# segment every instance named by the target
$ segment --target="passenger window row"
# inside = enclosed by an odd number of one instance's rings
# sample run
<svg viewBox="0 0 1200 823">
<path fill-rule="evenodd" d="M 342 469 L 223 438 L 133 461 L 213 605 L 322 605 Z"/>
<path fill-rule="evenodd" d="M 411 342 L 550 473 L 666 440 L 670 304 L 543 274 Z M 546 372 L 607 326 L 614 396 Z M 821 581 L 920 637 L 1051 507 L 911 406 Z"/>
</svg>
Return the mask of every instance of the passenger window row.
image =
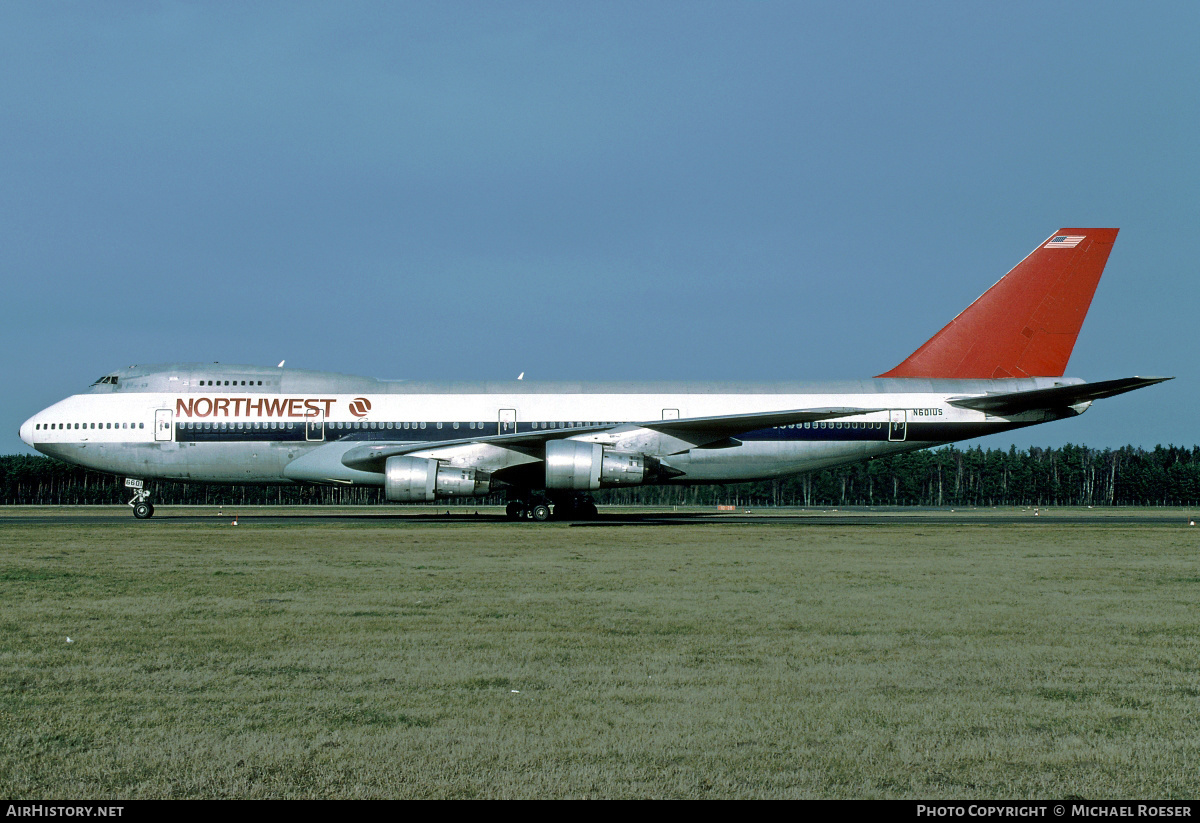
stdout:
<svg viewBox="0 0 1200 823">
<path fill-rule="evenodd" d="M 427 426 L 427 422 L 386 422 L 331 422 L 327 423 L 327 427 L 332 430 L 378 430 L 393 429 L 414 430 L 419 429 L 424 430 Z M 442 424 L 438 423 L 437 428 L 441 428 Z"/>
<path fill-rule="evenodd" d="M 144 423 L 65 423 L 50 423 L 48 424 L 35 424 L 35 430 L 87 429 L 144 429 Z"/>
<path fill-rule="evenodd" d="M 348 422 L 330 421 L 325 424 L 329 430 L 338 431 L 425 430 L 430 424 L 426 422 L 374 422 L 360 421 Z M 269 422 L 208 423 L 182 422 L 178 425 L 185 430 L 226 430 L 273 430 L 286 429 L 292 425 L 304 425 L 303 423 Z M 535 429 L 545 430 L 617 425 L 612 423 L 566 421 L 564 422 L 537 422 L 529 424 Z M 486 430 L 494 431 L 497 423 L 471 422 L 465 425 L 471 430 L 480 431 Z M 454 429 L 459 429 L 462 424 L 454 422 L 449 425 Z M 445 425 L 441 422 L 431 424 L 440 430 Z M 317 423 L 311 419 L 306 422 Z"/>
<path fill-rule="evenodd" d="M 223 422 L 219 423 L 205 422 L 184 422 L 179 424 L 180 429 L 187 431 L 214 431 L 269 430 L 292 431 L 303 427 L 305 423 L 295 422 L 283 422 L 271 421 L 269 422 Z"/>
<path fill-rule="evenodd" d="M 537 422 L 533 423 L 533 428 L 589 428 L 595 426 L 619 426 L 621 423 L 611 422 L 601 422 L 581 420 L 566 420 L 555 422 Z"/>
<path fill-rule="evenodd" d="M 235 380 L 225 380 L 222 384 L 222 380 L 200 380 L 198 385 L 203 386 L 238 386 L 240 381 Z M 256 382 L 252 380 L 249 381 L 243 380 L 240 383 L 241 386 L 262 386 L 264 382 L 260 380 Z"/>
<path fill-rule="evenodd" d="M 879 429 L 883 428 L 885 424 L 880 422 L 823 422 L 819 422 L 787 425 L 775 428 L 786 429 L 833 428 L 840 429 L 844 428 L 851 429 Z"/>
</svg>

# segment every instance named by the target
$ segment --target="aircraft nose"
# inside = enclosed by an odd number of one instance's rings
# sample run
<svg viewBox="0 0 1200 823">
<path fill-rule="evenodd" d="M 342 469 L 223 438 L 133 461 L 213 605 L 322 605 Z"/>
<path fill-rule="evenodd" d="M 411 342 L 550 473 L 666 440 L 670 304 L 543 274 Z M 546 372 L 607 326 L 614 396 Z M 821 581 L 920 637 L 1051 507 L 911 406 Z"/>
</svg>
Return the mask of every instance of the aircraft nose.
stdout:
<svg viewBox="0 0 1200 823">
<path fill-rule="evenodd" d="M 34 418 L 30 418 L 21 425 L 19 432 L 20 437 L 23 442 L 32 447 L 33 445 Z"/>
</svg>

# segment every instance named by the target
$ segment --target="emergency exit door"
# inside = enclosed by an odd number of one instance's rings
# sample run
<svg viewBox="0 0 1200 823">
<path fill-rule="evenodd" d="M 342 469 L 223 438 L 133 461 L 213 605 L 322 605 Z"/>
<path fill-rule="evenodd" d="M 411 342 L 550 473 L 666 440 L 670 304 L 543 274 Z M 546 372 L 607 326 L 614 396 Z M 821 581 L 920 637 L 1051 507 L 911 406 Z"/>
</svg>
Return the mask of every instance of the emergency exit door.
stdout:
<svg viewBox="0 0 1200 823">
<path fill-rule="evenodd" d="M 158 409 L 155 415 L 155 424 L 154 437 L 155 441 L 173 441 L 172 411 L 169 409 Z"/>
<path fill-rule="evenodd" d="M 516 432 L 516 409 L 500 409 L 498 419 L 498 434 L 508 434 Z"/>
<path fill-rule="evenodd" d="M 305 417 L 305 432 L 307 441 L 322 441 L 325 439 L 324 426 L 324 415 L 323 411 L 319 411 Z"/>
</svg>

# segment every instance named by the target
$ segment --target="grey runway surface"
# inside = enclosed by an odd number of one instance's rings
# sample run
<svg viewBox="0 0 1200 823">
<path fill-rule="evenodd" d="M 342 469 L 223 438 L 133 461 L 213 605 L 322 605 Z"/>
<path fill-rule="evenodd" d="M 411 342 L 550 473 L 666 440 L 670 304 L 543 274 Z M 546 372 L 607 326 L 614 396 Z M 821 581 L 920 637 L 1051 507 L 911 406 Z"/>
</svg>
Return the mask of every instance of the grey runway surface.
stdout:
<svg viewBox="0 0 1200 823">
<path fill-rule="evenodd" d="M 677 510 L 647 507 L 602 507 L 598 517 L 589 521 L 551 521 L 547 524 L 511 523 L 514 528 L 553 525 L 589 528 L 628 526 L 664 526 L 748 524 L 779 527 L 786 526 L 1071 525 L 1188 525 L 1195 522 L 1196 512 L 1182 508 L 969 508 L 965 509 L 864 507 L 796 509 L 742 508 L 732 512 L 681 507 Z M 138 525 L 149 529 L 162 524 L 195 524 L 232 525 L 235 515 L 240 526 L 268 525 L 272 526 L 332 524 L 427 525 L 510 524 L 500 507 L 458 508 L 415 507 L 410 509 L 379 507 L 272 507 L 160 506 L 151 520 L 136 521 L 128 506 L 9 506 L 0 508 L 0 527 L 61 524 L 82 525 Z"/>
</svg>

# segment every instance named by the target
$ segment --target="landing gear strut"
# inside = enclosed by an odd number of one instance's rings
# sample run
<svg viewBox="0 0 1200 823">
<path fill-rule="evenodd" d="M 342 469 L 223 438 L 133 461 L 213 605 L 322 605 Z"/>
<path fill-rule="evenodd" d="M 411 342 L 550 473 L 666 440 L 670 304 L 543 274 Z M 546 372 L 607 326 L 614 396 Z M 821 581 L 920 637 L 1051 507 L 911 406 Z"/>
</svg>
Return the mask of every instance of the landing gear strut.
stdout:
<svg viewBox="0 0 1200 823">
<path fill-rule="evenodd" d="M 153 505 L 149 502 L 150 492 L 143 487 L 143 481 L 134 479 L 126 478 L 126 487 L 134 490 L 134 496 L 128 503 L 133 509 L 134 516 L 138 519 L 147 519 L 153 516 L 154 510 Z"/>
</svg>

